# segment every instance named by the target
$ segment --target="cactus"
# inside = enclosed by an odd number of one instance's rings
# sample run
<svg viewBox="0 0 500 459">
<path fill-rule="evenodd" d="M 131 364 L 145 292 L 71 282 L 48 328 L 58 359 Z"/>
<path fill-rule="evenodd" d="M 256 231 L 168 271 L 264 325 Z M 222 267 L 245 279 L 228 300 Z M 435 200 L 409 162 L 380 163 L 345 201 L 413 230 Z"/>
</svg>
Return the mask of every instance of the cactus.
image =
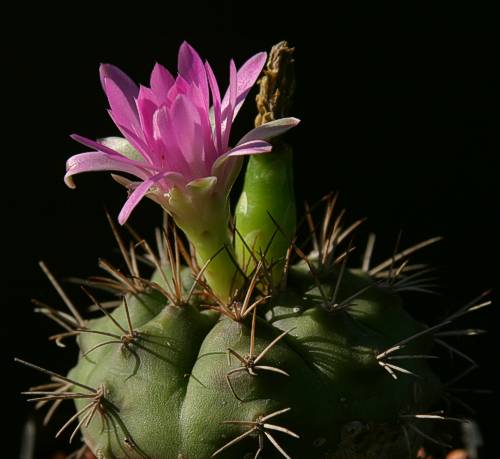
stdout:
<svg viewBox="0 0 500 459">
<path fill-rule="evenodd" d="M 59 430 L 58 435 L 68 431 L 71 441 L 80 434 L 84 444 L 75 457 L 90 449 L 98 459 L 190 459 L 251 457 L 320 458 L 392 458 L 415 457 L 422 445 L 443 444 L 447 440 L 441 425 L 458 419 L 435 410 L 446 391 L 432 364 L 440 346 L 463 355 L 436 335 L 460 317 L 490 304 L 482 295 L 432 327 L 415 320 L 405 309 L 402 296 L 409 292 L 427 293 L 431 287 L 429 268 L 409 261 L 415 252 L 440 240 L 436 237 L 402 250 L 397 247 L 387 261 L 370 266 L 375 238 L 370 234 L 359 267 L 352 262 L 356 232 L 362 221 L 346 225 L 343 212 L 336 212 L 337 195 L 330 194 L 314 207 L 307 206 L 304 220 L 311 252 L 300 247 L 295 236 L 296 220 L 293 197 L 292 150 L 281 138 L 273 141 L 273 153 L 250 157 L 232 231 L 228 231 L 229 213 L 227 196 L 241 165 L 240 158 L 224 160 L 225 174 L 192 177 L 187 185 L 172 175 L 173 186 L 162 182 L 168 172 L 153 171 L 149 177 L 136 158 L 141 145 L 111 138 L 91 145 L 100 154 L 118 155 L 125 166 L 118 170 L 138 175 L 147 185 L 141 191 L 156 201 L 172 216 L 157 234 L 157 251 L 135 234 L 129 250 L 112 218 L 108 216 L 128 273 L 101 260 L 101 267 L 110 275 L 85 282 L 84 289 L 99 317 L 84 319 L 45 265 L 41 266 L 67 306 L 69 313 L 45 306 L 38 310 L 62 325 L 65 331 L 50 338 L 58 343 L 75 336 L 80 352 L 76 366 L 66 376 L 20 361 L 50 376 L 51 382 L 26 393 L 41 405 L 51 403 L 47 420 L 63 400 L 73 400 L 77 411 Z M 293 91 L 293 51 L 283 41 L 272 49 L 260 87 L 256 129 L 282 132 Z M 208 65 L 206 87 L 211 86 L 216 127 L 224 111 Z M 104 86 L 111 92 L 116 80 L 129 81 L 115 68 L 104 69 Z M 115 293 L 114 309 L 100 302 L 92 291 L 99 288 Z M 189 56 L 180 67 L 180 74 L 191 72 L 181 66 L 204 66 L 191 48 L 184 47 Z M 68 162 L 70 174 L 87 170 L 82 158 Z M 117 177 L 135 196 L 142 185 Z M 263 136 L 260 144 L 248 147 L 269 151 Z M 150 276 L 144 275 L 141 260 L 153 270 Z M 158 74 L 170 81 L 160 68 L 152 85 L 160 85 Z M 193 247 L 191 251 L 176 226 L 180 227 Z M 157 191 L 164 186 L 172 187 L 168 193 Z M 231 65 L 231 78 L 236 79 L 235 66 Z M 225 135 L 214 128 L 214 137 Z"/>
</svg>

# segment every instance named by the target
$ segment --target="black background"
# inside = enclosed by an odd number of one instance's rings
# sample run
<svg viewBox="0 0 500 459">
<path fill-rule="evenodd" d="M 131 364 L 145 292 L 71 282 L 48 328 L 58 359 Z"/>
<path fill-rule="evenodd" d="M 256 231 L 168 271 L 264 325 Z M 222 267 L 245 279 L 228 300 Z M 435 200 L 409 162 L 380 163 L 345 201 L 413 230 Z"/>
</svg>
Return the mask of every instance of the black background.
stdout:
<svg viewBox="0 0 500 459">
<path fill-rule="evenodd" d="M 61 304 L 36 265 L 43 258 L 59 277 L 95 275 L 98 255 L 118 260 L 103 210 L 106 205 L 115 217 L 126 195 L 106 174 L 88 174 L 77 178 L 77 191 L 67 190 L 62 181 L 65 159 L 83 149 L 67 137 L 74 132 L 94 138 L 117 133 L 105 110 L 107 106 L 98 81 L 98 64 L 107 61 L 120 66 L 135 79 L 145 84 L 155 60 L 175 69 L 177 48 L 185 38 L 211 63 L 220 80 L 227 81 L 229 58 L 234 57 L 237 63 L 285 38 L 296 47 L 298 88 L 294 113 L 303 122 L 289 137 L 296 151 L 297 199 L 314 201 L 330 190 L 338 190 L 351 218 L 368 217 L 367 227 L 378 234 L 376 257 L 390 256 L 398 230 L 403 228 L 403 243 L 410 244 L 434 235 L 443 235 L 446 241 L 427 251 L 429 260 L 441 266 L 443 296 L 437 299 L 419 298 L 418 315 L 435 320 L 497 283 L 496 247 L 498 206 L 498 163 L 499 79 L 495 67 L 498 56 L 495 14 L 478 2 L 433 6 L 404 2 L 404 7 L 377 2 L 347 9 L 334 5 L 328 13 L 320 3 L 305 2 L 296 7 L 286 3 L 233 5 L 229 2 L 152 5 L 142 4 L 106 11 L 86 5 L 12 11 L 3 17 L 13 27 L 3 38 L 4 114 L 10 122 L 3 122 L 3 228 L 8 233 L 3 239 L 2 311 L 6 319 L 0 322 L 4 375 L 2 415 L 7 422 L 1 457 L 16 457 L 22 424 L 32 412 L 18 392 L 44 378 L 12 363 L 13 354 L 63 372 L 74 363 L 74 349 L 65 352 L 46 342 L 46 336 L 59 330 L 33 313 L 30 299 L 34 297 L 55 305 Z M 495 338 L 498 316 L 494 308 L 462 322 L 461 327 L 486 327 L 492 334 L 455 342 L 459 347 L 469 349 L 482 367 L 463 382 L 462 387 L 494 388 L 498 346 Z M 488 445 L 481 457 L 492 457 L 496 422 L 490 396 L 465 396 L 475 408 Z M 156 206 L 144 201 L 133 215 L 130 223 L 148 237 L 161 216 Z M 251 96 L 235 127 L 234 138 L 251 127 L 254 110 Z M 42 429 L 39 436 L 40 457 L 48 457 L 48 449 L 66 448 L 65 439 L 54 443 Z M 83 300 L 77 288 L 69 287 L 76 301 Z M 464 366 L 458 361 L 449 371 L 457 372 Z"/>
</svg>

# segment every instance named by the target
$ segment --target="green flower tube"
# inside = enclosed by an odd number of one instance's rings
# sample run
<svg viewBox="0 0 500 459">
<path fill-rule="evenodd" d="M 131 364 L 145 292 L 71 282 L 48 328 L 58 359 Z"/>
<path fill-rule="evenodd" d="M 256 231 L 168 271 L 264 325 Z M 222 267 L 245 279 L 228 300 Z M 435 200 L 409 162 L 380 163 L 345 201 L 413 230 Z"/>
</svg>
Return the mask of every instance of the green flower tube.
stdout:
<svg viewBox="0 0 500 459">
<path fill-rule="evenodd" d="M 215 178 L 208 178 L 195 181 L 188 185 L 189 192 L 175 188 L 170 192 L 169 205 L 169 210 L 176 223 L 184 232 L 193 245 L 200 268 L 204 268 L 204 275 L 212 290 L 223 300 L 228 300 L 231 296 L 234 289 L 240 286 L 243 279 L 236 263 L 229 231 L 229 207 L 227 194 L 217 188 Z"/>
</svg>

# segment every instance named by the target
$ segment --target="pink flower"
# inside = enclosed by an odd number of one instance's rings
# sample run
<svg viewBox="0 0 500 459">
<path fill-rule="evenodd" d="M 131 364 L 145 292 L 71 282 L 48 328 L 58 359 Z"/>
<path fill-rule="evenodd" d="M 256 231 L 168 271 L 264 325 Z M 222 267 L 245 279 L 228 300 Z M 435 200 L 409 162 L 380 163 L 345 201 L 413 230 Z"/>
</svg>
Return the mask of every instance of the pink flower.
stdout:
<svg viewBox="0 0 500 459">
<path fill-rule="evenodd" d="M 132 191 L 121 211 L 118 219 L 122 225 L 141 199 L 147 196 L 159 203 L 168 211 L 172 210 L 170 200 L 173 188 L 188 195 L 193 190 L 206 187 L 228 194 L 241 167 L 243 155 L 266 153 L 271 150 L 271 146 L 266 140 L 282 133 L 294 126 L 300 121 L 295 118 L 286 118 L 265 124 L 248 132 L 234 147 L 229 146 L 230 133 L 233 121 L 265 64 L 267 54 L 259 53 L 252 57 L 237 71 L 234 62 L 230 61 L 230 78 L 229 87 L 222 99 L 212 70 L 208 62 L 203 63 L 196 51 L 184 41 L 179 50 L 178 61 L 178 74 L 176 78 L 160 64 L 156 64 L 151 74 L 150 87 L 138 86 L 123 72 L 115 66 L 104 64 L 100 67 L 101 82 L 108 99 L 110 107 L 109 114 L 126 139 L 108 139 L 98 142 L 73 134 L 73 139 L 94 150 L 73 156 L 67 161 L 66 184 L 74 189 L 72 176 L 81 172 L 96 171 L 114 171 L 126 173 L 136 177 L 140 181 L 130 181 L 122 177 L 117 179 Z"/>
</svg>

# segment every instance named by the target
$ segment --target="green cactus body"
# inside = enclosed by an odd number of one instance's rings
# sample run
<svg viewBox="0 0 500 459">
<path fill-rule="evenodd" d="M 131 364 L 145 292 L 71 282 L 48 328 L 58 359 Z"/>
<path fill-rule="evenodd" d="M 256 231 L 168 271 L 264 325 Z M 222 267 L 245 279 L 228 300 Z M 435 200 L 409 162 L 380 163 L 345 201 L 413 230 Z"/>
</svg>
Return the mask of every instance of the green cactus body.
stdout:
<svg viewBox="0 0 500 459">
<path fill-rule="evenodd" d="M 80 356 L 68 377 L 22 362 L 53 377 L 51 383 L 29 392 L 40 402 L 54 401 L 49 418 L 62 400 L 74 399 L 77 411 L 59 433 L 75 422 L 74 436 L 80 428 L 85 445 L 99 459 L 198 459 L 219 458 L 388 459 L 413 458 L 424 441 L 440 442 L 430 435 L 435 421 L 450 420 L 431 411 L 444 392 L 429 359 L 434 358 L 434 332 L 461 316 L 489 304 L 481 297 L 431 328 L 417 321 L 405 310 L 400 292 L 429 290 L 428 268 L 407 259 L 417 250 L 437 241 L 437 237 L 393 254 L 392 258 L 370 269 L 374 238 L 370 236 L 360 269 L 348 269 L 347 260 L 354 247 L 347 244 L 360 222 L 345 226 L 342 215 L 333 217 L 336 197 L 327 196 L 323 221 L 315 223 L 309 207 L 306 220 L 309 225 L 312 249 L 308 255 L 295 244 L 296 211 L 294 198 L 291 150 L 280 139 L 272 141 L 276 150 L 270 156 L 253 156 L 248 163 L 243 190 L 235 212 L 235 232 L 229 232 L 229 198 L 216 185 L 222 177 L 232 186 L 234 176 L 207 177 L 161 192 L 138 185 L 132 193 L 149 191 L 153 199 L 168 200 L 167 211 L 191 243 L 191 252 L 167 223 L 164 237 L 157 231 L 158 255 L 146 244 L 131 244 L 129 252 L 114 226 L 115 235 L 130 276 L 105 264 L 110 279 L 100 277 L 88 284 L 108 290 L 114 288 L 120 304 L 112 311 L 106 310 L 89 294 L 104 315 L 85 321 L 46 268 L 42 267 L 73 315 L 50 308 L 40 310 L 65 328 L 56 341 L 76 335 Z M 272 49 L 258 99 L 257 133 L 278 128 L 290 105 L 293 84 L 291 79 L 292 49 L 282 42 Z M 139 273 L 138 260 L 154 265 L 155 272 L 146 279 Z M 229 166 L 225 174 L 237 174 L 243 159 L 225 158 Z M 127 155 L 131 146 L 108 138 Z M 466 355 L 441 341 L 447 350 L 471 361 Z M 132 182 L 119 178 L 127 187 Z"/>
<path fill-rule="evenodd" d="M 133 458 L 207 458 L 219 451 L 218 456 L 228 458 L 254 456 L 259 447 L 259 435 L 263 446 L 262 457 L 277 457 L 281 454 L 265 435 L 267 431 L 291 457 L 322 458 L 336 450 L 341 440 L 342 429 L 351 422 L 374 422 L 397 427 L 401 412 L 427 408 L 440 394 L 440 383 L 423 360 L 410 361 L 404 367 L 420 376 L 403 375 L 395 380 L 378 364 L 377 355 L 410 333 L 420 332 L 424 328 L 402 311 L 399 299 L 394 293 L 374 285 L 359 297 L 353 307 L 354 312 L 328 312 L 311 292 L 310 285 L 303 291 L 291 287 L 274 296 L 256 317 L 254 327 L 254 361 L 269 344 L 270 348 L 256 364 L 251 375 L 235 354 L 244 357 L 249 355 L 252 330 L 251 317 L 238 321 L 204 312 L 192 305 L 172 306 L 156 292 L 147 292 L 128 298 L 127 304 L 136 336 L 131 343 L 110 342 L 109 336 L 93 333 L 82 334 L 78 342 L 83 356 L 68 377 L 86 385 L 104 390 L 95 420 L 82 428 L 85 441 L 98 458 L 112 459 Z M 352 270 L 346 274 L 340 299 L 372 281 Z M 233 439 L 250 430 L 259 418 L 287 409 L 267 422 L 277 427 L 256 429 L 239 441 L 223 448 Z M 116 333 L 118 327 L 106 316 L 88 323 L 89 330 Z M 404 351 L 415 354 L 427 352 L 428 342 L 423 338 Z M 123 304 L 113 312 L 113 316 L 125 329 L 127 322 Z M 396 330 L 385 331 L 386 324 L 402 320 Z M 87 399 L 78 399 L 76 405 L 80 411 L 89 403 Z M 337 282 L 333 274 L 326 288 Z M 284 433 L 284 428 L 301 438 Z"/>
</svg>

